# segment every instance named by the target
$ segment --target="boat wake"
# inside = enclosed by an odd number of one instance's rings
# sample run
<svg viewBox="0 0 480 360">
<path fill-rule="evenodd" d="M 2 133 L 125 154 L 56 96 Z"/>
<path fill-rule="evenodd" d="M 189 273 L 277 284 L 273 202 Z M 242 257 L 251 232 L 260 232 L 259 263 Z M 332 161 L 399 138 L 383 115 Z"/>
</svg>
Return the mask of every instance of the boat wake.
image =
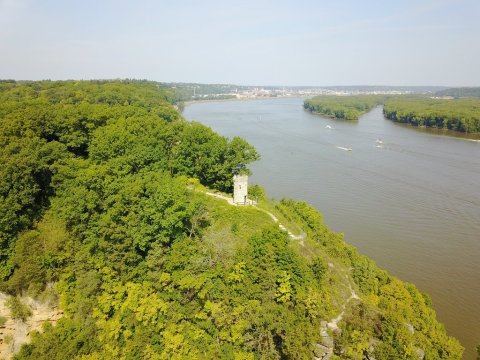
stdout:
<svg viewBox="0 0 480 360">
<path fill-rule="evenodd" d="M 352 151 L 352 148 L 349 148 L 338 146 L 335 147 L 341 150 L 348 151 Z"/>
</svg>

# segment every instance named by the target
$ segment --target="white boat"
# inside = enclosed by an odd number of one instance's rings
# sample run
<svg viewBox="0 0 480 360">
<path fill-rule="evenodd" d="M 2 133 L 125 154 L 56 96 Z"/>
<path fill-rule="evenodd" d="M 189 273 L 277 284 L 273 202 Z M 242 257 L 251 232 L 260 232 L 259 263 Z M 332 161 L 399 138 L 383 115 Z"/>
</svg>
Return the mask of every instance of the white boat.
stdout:
<svg viewBox="0 0 480 360">
<path fill-rule="evenodd" d="M 344 147 L 336 146 L 336 147 L 336 148 L 346 151 L 353 151 L 351 150 L 353 149 Z"/>
<path fill-rule="evenodd" d="M 333 127 L 329 125 L 326 125 L 325 128 L 328 129 L 333 129 Z"/>
<path fill-rule="evenodd" d="M 382 146 L 380 145 L 376 145 L 376 148 L 382 148 Z"/>
<path fill-rule="evenodd" d="M 383 141 L 381 139 L 377 139 L 376 142 L 377 143 L 379 144 L 383 144 Z"/>
</svg>

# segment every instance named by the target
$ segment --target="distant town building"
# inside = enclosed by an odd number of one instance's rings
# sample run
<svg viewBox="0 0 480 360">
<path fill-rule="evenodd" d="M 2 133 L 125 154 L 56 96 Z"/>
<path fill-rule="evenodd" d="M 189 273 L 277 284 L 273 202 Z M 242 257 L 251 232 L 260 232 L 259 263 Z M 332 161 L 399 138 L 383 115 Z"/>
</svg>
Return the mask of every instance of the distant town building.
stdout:
<svg viewBox="0 0 480 360">
<path fill-rule="evenodd" d="M 233 198 L 233 202 L 238 205 L 245 205 L 250 204 L 250 202 L 248 198 L 248 175 L 234 175 L 233 179 L 234 185 Z"/>
</svg>

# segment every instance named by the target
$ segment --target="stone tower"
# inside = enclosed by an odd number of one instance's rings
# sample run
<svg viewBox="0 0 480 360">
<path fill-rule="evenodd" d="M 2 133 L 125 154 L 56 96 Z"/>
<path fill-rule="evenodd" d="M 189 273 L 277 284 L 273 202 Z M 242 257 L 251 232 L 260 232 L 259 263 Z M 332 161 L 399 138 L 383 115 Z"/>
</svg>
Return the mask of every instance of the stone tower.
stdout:
<svg viewBox="0 0 480 360">
<path fill-rule="evenodd" d="M 245 205 L 249 203 L 248 198 L 248 175 L 234 175 L 233 179 L 234 185 L 233 198 L 233 202 L 236 204 L 241 204 Z"/>
</svg>

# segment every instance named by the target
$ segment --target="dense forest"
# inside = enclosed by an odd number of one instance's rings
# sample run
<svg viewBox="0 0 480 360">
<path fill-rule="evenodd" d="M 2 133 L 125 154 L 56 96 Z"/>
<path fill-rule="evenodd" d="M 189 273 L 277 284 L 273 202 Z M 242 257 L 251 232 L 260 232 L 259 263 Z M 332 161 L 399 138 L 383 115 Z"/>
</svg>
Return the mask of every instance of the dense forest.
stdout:
<svg viewBox="0 0 480 360">
<path fill-rule="evenodd" d="M 357 95 L 353 96 L 318 96 L 304 101 L 304 108 L 314 113 L 337 119 L 356 120 L 363 114 L 369 111 L 375 106 L 383 104 L 383 112 L 385 117 L 393 121 L 405 123 L 415 126 L 421 126 L 452 130 L 461 132 L 474 133 L 480 132 L 480 100 L 473 98 L 441 99 L 422 96 L 398 96 Z M 477 88 L 451 89 L 464 96 L 470 96 L 466 94 L 474 94 Z"/>
<path fill-rule="evenodd" d="M 65 315 L 53 326 L 47 322 L 41 332 L 33 332 L 31 341 L 15 355 L 16 359 L 291 359 L 320 358 L 325 351 L 333 353 L 331 359 L 460 359 L 463 350 L 458 341 L 448 336 L 432 310 L 430 298 L 411 285 L 392 277 L 343 241 L 343 235 L 330 231 L 319 212 L 304 202 L 283 199 L 279 203 L 266 199 L 260 187 L 253 187 L 259 207 L 236 207 L 208 195 L 205 190 L 231 193 L 233 173 L 248 173 L 247 165 L 260 157 L 253 147 L 240 138 L 226 139 L 201 124 L 185 122 L 172 105 L 178 95 L 154 83 L 142 81 L 49 81 L 20 83 L 0 82 L 0 237 L 1 245 L 0 290 L 10 295 L 11 316 L 25 321 L 29 315 L 20 295 L 58 302 Z M 273 212 L 289 229 L 300 229 L 307 235 L 303 241 L 293 241 L 265 211 Z"/>
<path fill-rule="evenodd" d="M 448 96 L 456 98 L 457 98 L 480 97 L 480 87 L 462 87 L 458 88 L 452 88 L 446 89 L 439 91 L 436 92 L 435 95 L 441 97 Z"/>
<path fill-rule="evenodd" d="M 305 109 L 318 114 L 336 119 L 357 120 L 360 116 L 369 111 L 374 107 L 383 103 L 384 99 L 384 96 L 374 95 L 361 95 L 347 96 L 325 95 L 317 96 L 311 99 L 305 100 L 304 105 Z"/>
<path fill-rule="evenodd" d="M 470 133 L 476 133 L 480 132 L 480 99 L 441 99 L 422 97 L 395 97 L 386 100 L 383 111 L 386 118 L 395 121 L 410 124 L 414 126 L 421 126 L 452 130 Z"/>
</svg>

